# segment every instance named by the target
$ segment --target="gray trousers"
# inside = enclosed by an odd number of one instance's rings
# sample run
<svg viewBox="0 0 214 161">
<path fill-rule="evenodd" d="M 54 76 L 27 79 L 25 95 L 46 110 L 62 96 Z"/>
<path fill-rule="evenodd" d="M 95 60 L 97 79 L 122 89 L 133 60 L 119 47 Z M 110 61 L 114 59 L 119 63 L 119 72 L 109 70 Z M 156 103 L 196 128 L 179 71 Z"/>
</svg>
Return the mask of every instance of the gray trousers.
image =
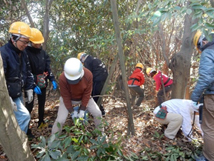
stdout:
<svg viewBox="0 0 214 161">
<path fill-rule="evenodd" d="M 202 127 L 201 125 L 204 135 L 204 140 L 203 153 L 206 159 L 208 159 L 210 161 L 214 161 L 214 95 L 210 95 L 205 95 L 204 98 L 204 103 L 202 117 Z"/>
<path fill-rule="evenodd" d="M 164 92 L 162 87 L 157 94 L 158 102 L 159 105 L 165 101 L 166 101 L 164 96 Z M 165 89 L 165 94 L 166 94 L 170 91 L 172 90 L 172 85 L 171 85 L 164 87 Z"/>
<path fill-rule="evenodd" d="M 137 101 L 135 105 L 140 106 L 140 105 L 142 102 L 144 98 L 144 89 L 143 89 L 138 86 L 134 87 L 129 87 L 131 93 L 132 99 L 131 101 L 133 105 L 135 102 L 136 96 L 138 95 L 139 96 Z"/>
</svg>

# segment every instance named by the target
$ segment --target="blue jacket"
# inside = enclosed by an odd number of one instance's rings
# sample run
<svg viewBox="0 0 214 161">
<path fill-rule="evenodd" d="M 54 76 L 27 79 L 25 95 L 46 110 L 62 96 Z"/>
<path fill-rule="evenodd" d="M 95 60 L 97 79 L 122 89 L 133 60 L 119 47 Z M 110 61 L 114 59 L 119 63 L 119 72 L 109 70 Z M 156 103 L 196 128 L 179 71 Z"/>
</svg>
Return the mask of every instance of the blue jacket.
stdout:
<svg viewBox="0 0 214 161">
<path fill-rule="evenodd" d="M 33 76 L 31 72 L 30 66 L 27 55 L 14 46 L 10 40 L 9 42 L 0 48 L 0 50 L 3 62 L 4 71 L 6 82 L 7 83 L 15 78 L 19 79 L 21 81 L 19 82 L 17 82 L 17 87 L 20 87 L 20 85 L 19 85 L 21 82 L 21 89 L 22 88 L 26 89 L 24 90 L 33 89 L 35 86 Z"/>
<path fill-rule="evenodd" d="M 200 60 L 199 73 L 199 78 L 196 85 L 194 90 L 191 96 L 191 99 L 196 102 L 200 101 L 201 98 L 203 94 L 214 94 L 214 42 L 209 42 L 203 47 L 201 56 Z"/>
</svg>

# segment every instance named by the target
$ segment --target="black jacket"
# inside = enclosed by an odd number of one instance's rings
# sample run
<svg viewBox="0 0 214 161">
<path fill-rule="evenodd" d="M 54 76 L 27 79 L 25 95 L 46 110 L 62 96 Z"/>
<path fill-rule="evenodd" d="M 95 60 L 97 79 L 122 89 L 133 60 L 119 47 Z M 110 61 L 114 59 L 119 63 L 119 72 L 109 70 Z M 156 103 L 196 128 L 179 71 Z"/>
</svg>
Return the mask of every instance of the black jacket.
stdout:
<svg viewBox="0 0 214 161">
<path fill-rule="evenodd" d="M 11 41 L 9 39 L 8 43 L 1 47 L 0 50 L 3 61 L 4 71 L 6 82 L 7 83 L 15 78 L 17 78 L 21 81 L 19 82 L 17 82 L 17 88 L 20 87 L 20 83 L 21 85 L 21 87 L 25 89 L 25 90 L 32 89 L 35 87 L 33 76 L 30 69 L 30 66 L 27 55 L 22 51 L 21 51 L 13 45 Z M 12 87 L 14 87 L 16 88 L 15 86 Z M 12 90 L 13 92 L 13 89 Z"/>
<path fill-rule="evenodd" d="M 100 81 L 105 81 L 108 75 L 108 74 L 107 70 L 104 64 L 101 60 L 97 58 L 90 55 L 87 55 L 87 57 L 85 61 L 84 62 L 84 66 L 92 72 L 93 76 L 93 82 Z"/>
<path fill-rule="evenodd" d="M 36 75 L 41 74 L 45 73 L 43 72 L 48 72 L 48 75 L 46 78 L 47 81 L 47 78 L 51 81 L 55 81 L 55 78 L 51 70 L 50 65 L 50 59 L 48 55 L 42 48 L 38 49 L 33 47 L 28 46 L 27 48 L 26 46 L 25 52 L 27 53 L 29 60 L 31 68 L 31 70 L 34 76 L 34 80 L 36 84 Z"/>
</svg>

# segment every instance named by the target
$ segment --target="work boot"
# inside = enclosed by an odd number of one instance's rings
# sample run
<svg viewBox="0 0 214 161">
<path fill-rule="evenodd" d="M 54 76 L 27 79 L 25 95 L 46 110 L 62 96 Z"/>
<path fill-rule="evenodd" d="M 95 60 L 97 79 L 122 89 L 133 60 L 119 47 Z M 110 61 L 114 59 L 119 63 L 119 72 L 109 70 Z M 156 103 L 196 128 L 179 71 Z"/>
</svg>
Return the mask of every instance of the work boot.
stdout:
<svg viewBox="0 0 214 161">
<path fill-rule="evenodd" d="M 99 107 L 101 111 L 103 117 L 104 115 L 105 117 L 105 111 L 103 105 L 99 105 L 101 106 Z"/>
<path fill-rule="evenodd" d="M 27 134 L 28 138 L 30 141 L 36 137 L 32 134 L 31 129 L 28 129 Z"/>
<path fill-rule="evenodd" d="M 39 122 L 38 125 L 38 129 L 42 129 L 48 127 L 49 125 L 43 121 L 41 122 Z"/>
</svg>

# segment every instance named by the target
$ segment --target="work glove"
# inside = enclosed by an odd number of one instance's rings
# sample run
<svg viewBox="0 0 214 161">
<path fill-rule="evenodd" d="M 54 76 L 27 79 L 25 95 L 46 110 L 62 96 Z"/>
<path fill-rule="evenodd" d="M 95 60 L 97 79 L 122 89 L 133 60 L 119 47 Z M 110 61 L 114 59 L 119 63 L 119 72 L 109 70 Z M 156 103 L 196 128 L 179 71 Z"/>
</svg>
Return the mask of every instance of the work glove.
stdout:
<svg viewBox="0 0 214 161">
<path fill-rule="evenodd" d="M 37 86 L 34 88 L 34 92 L 37 94 L 42 94 L 41 90 L 39 86 Z"/>
<path fill-rule="evenodd" d="M 27 97 L 27 102 L 28 104 L 32 102 L 33 100 L 33 90 L 31 89 L 27 90 L 26 89 Z"/>
<path fill-rule="evenodd" d="M 78 118 L 78 111 L 73 111 L 75 112 L 71 113 L 71 117 L 73 120 L 77 118 Z"/>
<path fill-rule="evenodd" d="M 202 103 L 198 104 L 197 102 L 193 101 L 192 102 L 192 106 L 194 111 L 198 112 L 200 106 L 204 104 Z"/>
<path fill-rule="evenodd" d="M 76 107 L 73 107 L 74 112 L 71 113 L 71 117 L 74 121 L 75 118 L 78 118 L 78 114 L 79 106 L 74 106 Z"/>
<path fill-rule="evenodd" d="M 56 81 L 52 81 L 53 89 L 54 90 L 58 89 L 57 88 L 57 84 Z"/>
<path fill-rule="evenodd" d="M 17 111 L 17 106 L 15 102 L 13 101 L 11 97 L 10 96 L 11 106 L 12 104 L 12 109 L 15 111 Z"/>
<path fill-rule="evenodd" d="M 84 112 L 84 110 L 80 110 L 78 116 L 80 118 L 84 119 L 85 110 Z"/>
</svg>

